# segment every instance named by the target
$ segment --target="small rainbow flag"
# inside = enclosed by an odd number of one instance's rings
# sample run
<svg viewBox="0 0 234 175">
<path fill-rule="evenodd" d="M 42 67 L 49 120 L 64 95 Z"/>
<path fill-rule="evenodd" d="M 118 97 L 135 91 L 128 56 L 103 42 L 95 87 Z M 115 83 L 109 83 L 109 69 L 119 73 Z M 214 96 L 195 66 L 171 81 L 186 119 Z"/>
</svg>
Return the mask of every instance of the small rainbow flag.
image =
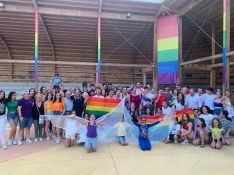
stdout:
<svg viewBox="0 0 234 175">
<path fill-rule="evenodd" d="M 118 99 L 102 98 L 89 97 L 87 101 L 87 104 L 86 111 L 89 115 L 93 114 L 98 118 L 104 115 L 109 113 L 110 112 L 119 104 L 120 100 Z"/>
<path fill-rule="evenodd" d="M 142 118 L 146 118 L 146 123 L 149 124 L 153 123 L 163 118 L 165 116 L 163 115 L 156 115 L 154 116 L 139 116 L 138 115 L 137 120 L 140 122 Z"/>
<path fill-rule="evenodd" d="M 178 122 L 182 123 L 180 122 L 182 122 L 182 117 L 184 113 L 188 113 L 190 117 L 190 118 L 192 121 L 193 123 L 194 117 L 194 113 L 192 108 L 186 108 L 182 110 L 177 110 L 176 113 L 176 117 L 178 118 Z"/>
</svg>

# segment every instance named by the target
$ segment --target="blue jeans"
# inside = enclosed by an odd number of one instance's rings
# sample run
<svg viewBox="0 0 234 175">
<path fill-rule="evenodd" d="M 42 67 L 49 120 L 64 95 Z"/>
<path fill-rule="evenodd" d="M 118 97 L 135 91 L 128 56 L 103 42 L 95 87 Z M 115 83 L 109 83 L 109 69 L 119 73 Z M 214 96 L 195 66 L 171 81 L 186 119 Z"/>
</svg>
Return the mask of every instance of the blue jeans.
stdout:
<svg viewBox="0 0 234 175">
<path fill-rule="evenodd" d="M 61 115 L 63 113 L 59 111 L 55 111 L 54 110 L 53 115 Z"/>
<path fill-rule="evenodd" d="M 18 121 L 19 119 L 18 112 L 10 112 L 7 114 L 7 118 L 8 122 L 12 120 L 15 121 L 19 122 Z"/>
<path fill-rule="evenodd" d="M 146 150 L 151 150 L 151 144 L 148 138 L 139 137 L 139 145 L 141 149 L 141 150 L 145 151 Z"/>
<path fill-rule="evenodd" d="M 32 124 L 32 118 L 24 118 L 23 121 L 19 120 L 19 125 L 20 129 L 22 129 L 26 128 L 30 129 Z"/>
<path fill-rule="evenodd" d="M 126 141 L 126 137 L 124 136 L 118 136 L 118 139 L 120 143 L 125 143 Z"/>
</svg>

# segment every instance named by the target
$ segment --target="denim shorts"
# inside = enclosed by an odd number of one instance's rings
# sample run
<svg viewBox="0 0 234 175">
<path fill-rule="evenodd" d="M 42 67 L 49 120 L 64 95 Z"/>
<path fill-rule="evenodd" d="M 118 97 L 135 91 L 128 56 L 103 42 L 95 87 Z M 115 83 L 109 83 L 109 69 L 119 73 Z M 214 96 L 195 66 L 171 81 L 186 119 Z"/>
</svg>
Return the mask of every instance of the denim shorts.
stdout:
<svg viewBox="0 0 234 175">
<path fill-rule="evenodd" d="M 53 115 L 61 115 L 63 113 L 59 111 L 55 111 L 54 110 Z"/>
<path fill-rule="evenodd" d="M 19 125 L 20 129 L 22 129 L 26 128 L 30 129 L 32 124 L 32 118 L 24 118 L 24 119 L 21 123 L 21 120 L 19 120 Z"/>
<path fill-rule="evenodd" d="M 7 114 L 7 118 L 8 122 L 12 120 L 15 121 L 19 122 L 18 121 L 19 119 L 18 112 L 11 112 Z"/>
<path fill-rule="evenodd" d="M 98 145 L 97 137 L 94 138 L 86 137 L 85 146 L 86 148 L 91 149 L 89 148 L 97 149 Z"/>
<path fill-rule="evenodd" d="M 126 137 L 124 136 L 118 136 L 118 139 L 120 143 L 125 143 L 126 141 Z"/>
</svg>

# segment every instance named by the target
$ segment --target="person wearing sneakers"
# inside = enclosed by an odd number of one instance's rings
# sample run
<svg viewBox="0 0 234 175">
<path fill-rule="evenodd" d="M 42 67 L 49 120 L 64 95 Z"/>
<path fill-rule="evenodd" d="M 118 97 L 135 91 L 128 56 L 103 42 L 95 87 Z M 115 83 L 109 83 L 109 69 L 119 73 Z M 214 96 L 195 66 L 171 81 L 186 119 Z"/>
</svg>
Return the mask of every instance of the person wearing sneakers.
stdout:
<svg viewBox="0 0 234 175">
<path fill-rule="evenodd" d="M 167 144 L 169 143 L 173 143 L 173 141 L 176 145 L 178 143 L 178 139 L 180 135 L 179 136 L 181 127 L 178 123 L 178 119 L 176 116 L 174 123 L 170 124 L 169 127 L 169 133 L 164 142 Z"/>
<path fill-rule="evenodd" d="M 30 130 L 32 123 L 32 109 L 33 103 L 30 97 L 29 91 L 24 91 L 23 96 L 23 98 L 19 100 L 18 113 L 20 118 L 19 123 L 20 130 L 19 128 L 19 130 L 18 145 L 22 145 L 22 140 L 23 132 L 25 129 L 26 143 L 30 144 L 32 141 L 30 139 Z"/>
<path fill-rule="evenodd" d="M 10 134 L 8 142 L 8 146 L 11 146 L 12 144 L 17 145 L 17 142 L 15 138 L 17 129 L 18 121 L 19 120 L 17 108 L 18 108 L 18 100 L 16 99 L 17 95 L 16 92 L 12 91 L 11 91 L 8 96 L 8 98 L 6 104 L 8 110 L 7 115 L 7 119 L 11 127 Z"/>
<path fill-rule="evenodd" d="M 42 101 L 42 97 L 39 93 L 35 95 L 35 101 L 33 105 L 32 111 L 33 117 L 33 121 L 35 134 L 35 138 L 34 142 L 37 142 L 39 139 L 39 141 L 43 141 L 42 136 L 42 130 L 44 126 L 44 120 L 41 120 L 40 116 L 44 116 L 44 105 Z M 43 122 L 40 122 L 41 121 Z"/>
<path fill-rule="evenodd" d="M 5 129 L 6 113 L 6 104 L 5 93 L 4 91 L 0 91 L 0 138 L 2 145 L 2 147 L 4 150 L 7 149 L 5 134 Z"/>
<path fill-rule="evenodd" d="M 193 125 L 191 121 L 190 117 L 188 113 L 184 113 L 182 119 L 182 123 L 180 133 L 181 140 L 182 140 L 184 141 L 180 143 L 183 144 L 187 144 L 189 143 L 188 140 L 192 140 L 193 139 L 193 135 L 192 131 Z"/>
</svg>

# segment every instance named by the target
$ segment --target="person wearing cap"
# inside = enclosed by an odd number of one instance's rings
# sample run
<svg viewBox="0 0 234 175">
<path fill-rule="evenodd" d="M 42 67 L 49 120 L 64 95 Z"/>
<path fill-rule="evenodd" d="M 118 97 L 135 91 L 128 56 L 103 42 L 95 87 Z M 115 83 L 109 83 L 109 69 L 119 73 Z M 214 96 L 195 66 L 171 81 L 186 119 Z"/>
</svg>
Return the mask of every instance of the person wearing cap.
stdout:
<svg viewBox="0 0 234 175">
<path fill-rule="evenodd" d="M 142 151 L 146 151 L 146 150 L 150 151 L 151 149 L 151 145 L 150 141 L 148 137 L 148 130 L 149 128 L 158 124 L 162 121 L 162 119 L 153 123 L 149 124 L 146 124 L 146 119 L 144 116 L 141 120 L 141 122 L 139 123 L 135 121 L 132 122 L 139 128 L 139 137 L 138 142 L 139 140 L 139 145 Z"/>
<path fill-rule="evenodd" d="M 19 130 L 18 145 L 22 145 L 22 138 L 24 130 L 25 130 L 26 139 L 26 143 L 30 144 L 32 141 L 30 139 L 30 130 L 32 123 L 32 109 L 33 103 L 30 97 L 29 91 L 24 91 L 23 96 L 23 98 L 19 100 L 18 110 L 19 118 L 20 116 L 19 125 L 20 129 Z"/>
</svg>

